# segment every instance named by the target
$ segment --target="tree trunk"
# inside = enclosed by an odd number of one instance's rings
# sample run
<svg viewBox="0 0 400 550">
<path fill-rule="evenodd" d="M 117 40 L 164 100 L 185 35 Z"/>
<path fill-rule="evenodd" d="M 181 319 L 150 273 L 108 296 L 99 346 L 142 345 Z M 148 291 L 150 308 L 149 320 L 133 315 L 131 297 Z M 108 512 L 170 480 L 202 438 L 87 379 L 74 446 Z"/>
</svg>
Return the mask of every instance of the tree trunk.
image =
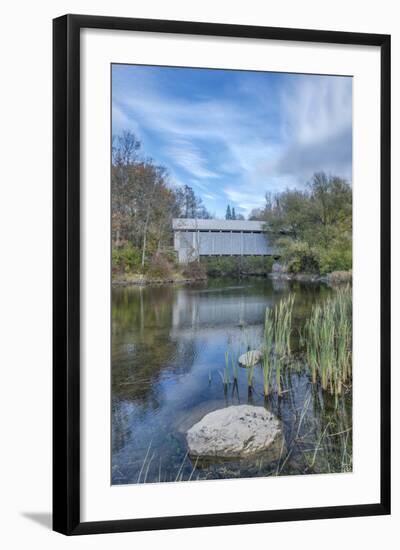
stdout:
<svg viewBox="0 0 400 550">
<path fill-rule="evenodd" d="M 147 235 L 147 231 L 149 219 L 150 208 L 148 207 L 146 215 L 146 218 L 144 228 L 143 238 L 142 255 L 142 259 L 141 264 L 143 270 L 144 267 L 145 259 L 146 255 Z"/>
</svg>

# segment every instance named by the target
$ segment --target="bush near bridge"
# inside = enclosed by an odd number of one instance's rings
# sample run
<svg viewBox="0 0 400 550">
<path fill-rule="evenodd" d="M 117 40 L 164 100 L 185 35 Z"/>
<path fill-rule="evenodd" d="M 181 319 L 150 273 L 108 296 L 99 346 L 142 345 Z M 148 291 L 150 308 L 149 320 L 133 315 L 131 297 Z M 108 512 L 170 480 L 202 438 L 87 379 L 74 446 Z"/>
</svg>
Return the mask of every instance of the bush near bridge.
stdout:
<svg viewBox="0 0 400 550">
<path fill-rule="evenodd" d="M 273 258 L 268 256 L 261 257 L 259 256 L 244 256 L 242 257 L 236 256 L 201 257 L 201 263 L 210 277 L 227 276 L 225 275 L 234 276 L 258 275 L 262 276 L 271 272 L 272 268 Z"/>
<path fill-rule="evenodd" d="M 294 273 L 305 272 L 319 273 L 323 275 L 335 271 L 349 271 L 352 267 L 352 190 L 350 185 L 346 180 L 333 176 L 328 176 L 324 173 L 316 173 L 305 190 L 288 190 L 273 196 L 267 193 L 265 207 L 252 213 L 251 218 L 265 221 L 268 228 L 272 233 L 272 239 L 288 272 Z"/>
</svg>

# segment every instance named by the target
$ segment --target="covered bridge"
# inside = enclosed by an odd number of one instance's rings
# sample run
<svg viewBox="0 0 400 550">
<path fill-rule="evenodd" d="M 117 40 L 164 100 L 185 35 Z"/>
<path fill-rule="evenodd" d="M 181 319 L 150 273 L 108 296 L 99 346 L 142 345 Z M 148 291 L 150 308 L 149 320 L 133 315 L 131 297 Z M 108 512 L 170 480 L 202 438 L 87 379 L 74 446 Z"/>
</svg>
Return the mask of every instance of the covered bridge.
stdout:
<svg viewBox="0 0 400 550">
<path fill-rule="evenodd" d="M 268 238 L 268 234 L 264 230 L 264 222 L 256 221 L 234 220 L 200 219 L 183 219 L 177 218 L 173 219 L 174 245 L 180 263 L 186 263 L 194 260 L 201 256 L 259 256 L 274 255 L 273 250 Z"/>
</svg>

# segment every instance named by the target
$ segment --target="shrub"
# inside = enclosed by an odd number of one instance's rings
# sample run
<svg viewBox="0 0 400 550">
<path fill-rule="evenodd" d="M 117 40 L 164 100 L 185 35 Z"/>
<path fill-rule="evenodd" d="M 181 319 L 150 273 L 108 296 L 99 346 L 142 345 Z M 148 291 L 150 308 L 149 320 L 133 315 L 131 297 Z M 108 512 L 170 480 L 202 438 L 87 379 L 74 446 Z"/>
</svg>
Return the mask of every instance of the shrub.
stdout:
<svg viewBox="0 0 400 550">
<path fill-rule="evenodd" d="M 201 263 L 205 268 L 208 275 L 212 277 L 225 276 L 223 275 L 239 276 L 247 273 L 264 275 L 265 274 L 271 272 L 273 260 L 271 257 L 266 257 L 252 256 L 244 257 L 219 256 L 217 257 L 209 257 L 201 258 Z"/>
<path fill-rule="evenodd" d="M 161 279 L 166 278 L 171 275 L 172 269 L 173 271 L 173 266 L 168 259 L 163 253 L 157 253 L 147 262 L 145 268 L 146 274 L 153 278 Z"/>
<path fill-rule="evenodd" d="M 351 270 L 349 271 L 335 271 L 329 274 L 327 278 L 330 284 L 333 285 L 338 285 L 352 282 L 352 272 Z"/>
<path fill-rule="evenodd" d="M 248 256 L 248 257 L 242 257 L 241 268 L 242 273 L 246 273 L 263 274 L 270 273 L 272 270 L 273 258 L 269 256 Z"/>
<path fill-rule="evenodd" d="M 347 234 L 338 238 L 332 238 L 327 240 L 327 242 L 311 245 L 304 241 L 298 241 L 288 238 L 281 239 L 278 244 L 281 254 L 281 261 L 285 266 L 286 270 L 291 273 L 299 273 L 304 272 L 317 273 L 325 275 L 334 271 L 348 271 L 352 269 L 352 254 L 351 239 Z"/>
<path fill-rule="evenodd" d="M 189 279 L 193 279 L 198 280 L 205 279 L 207 276 L 207 272 L 205 266 L 199 262 L 195 261 L 189 263 L 185 265 L 182 271 L 183 276 Z"/>
<path fill-rule="evenodd" d="M 139 250 L 131 244 L 127 242 L 124 246 L 112 249 L 112 265 L 113 271 L 122 272 L 132 272 L 136 271 L 140 269 L 141 261 L 141 255 Z"/>
<path fill-rule="evenodd" d="M 207 257 L 205 258 L 201 258 L 200 262 L 209 276 L 213 277 L 217 277 L 222 275 L 231 274 L 237 274 L 237 265 L 234 258 L 230 257 Z"/>
<path fill-rule="evenodd" d="M 352 253 L 350 245 L 346 247 L 338 245 L 334 246 L 325 249 L 321 249 L 320 254 L 320 273 L 325 274 L 330 273 L 334 271 L 348 271 L 352 269 Z"/>
<path fill-rule="evenodd" d="M 282 254 L 281 259 L 282 262 L 285 266 L 287 271 L 291 273 L 308 272 L 319 272 L 319 256 L 318 251 L 315 247 L 311 247 L 308 243 L 301 241 L 296 241 L 289 239 L 282 239 L 279 244 Z"/>
</svg>

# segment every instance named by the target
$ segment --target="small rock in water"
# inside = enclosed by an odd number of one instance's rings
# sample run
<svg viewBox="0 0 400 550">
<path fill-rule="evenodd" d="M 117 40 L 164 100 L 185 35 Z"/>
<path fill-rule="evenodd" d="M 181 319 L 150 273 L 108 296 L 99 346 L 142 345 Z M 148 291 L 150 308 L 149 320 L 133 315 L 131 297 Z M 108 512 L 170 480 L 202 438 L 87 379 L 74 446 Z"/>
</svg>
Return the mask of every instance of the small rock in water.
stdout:
<svg viewBox="0 0 400 550">
<path fill-rule="evenodd" d="M 278 459 L 283 450 L 284 444 L 281 422 L 270 412 L 263 407 L 247 405 L 237 405 L 217 410 L 206 415 L 187 432 L 187 440 L 190 456 L 206 459 L 218 458 L 225 459 L 234 459 L 251 456 L 261 452 L 266 461 L 273 461 Z"/>
<path fill-rule="evenodd" d="M 261 361 L 262 354 L 261 351 L 257 350 L 251 350 L 241 355 L 238 360 L 239 364 L 244 367 L 249 367 L 253 366 L 257 364 Z"/>
</svg>

